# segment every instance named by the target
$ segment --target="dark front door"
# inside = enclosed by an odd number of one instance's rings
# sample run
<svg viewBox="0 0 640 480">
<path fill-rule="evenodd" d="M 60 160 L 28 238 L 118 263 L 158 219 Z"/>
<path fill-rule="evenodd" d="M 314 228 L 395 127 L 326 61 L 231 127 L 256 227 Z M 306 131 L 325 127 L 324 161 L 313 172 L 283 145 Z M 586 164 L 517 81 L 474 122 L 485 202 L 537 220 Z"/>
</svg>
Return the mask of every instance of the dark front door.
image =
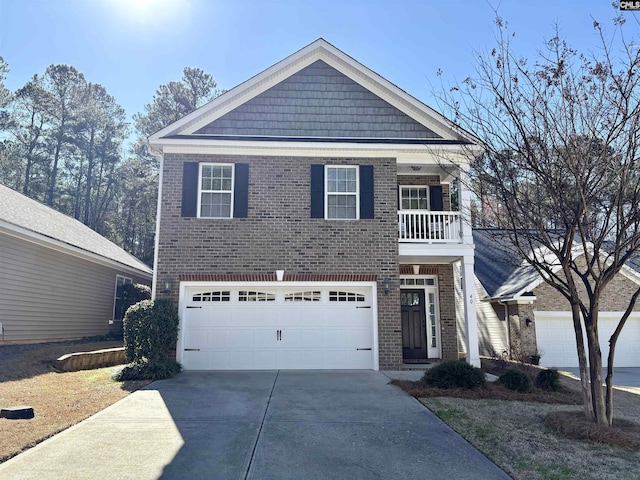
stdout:
<svg viewBox="0 0 640 480">
<path fill-rule="evenodd" d="M 402 327 L 403 349 L 403 360 L 410 363 L 423 362 L 427 360 L 426 315 L 425 317 L 425 294 L 424 290 L 407 290 L 403 289 L 401 292 L 401 311 Z"/>
</svg>

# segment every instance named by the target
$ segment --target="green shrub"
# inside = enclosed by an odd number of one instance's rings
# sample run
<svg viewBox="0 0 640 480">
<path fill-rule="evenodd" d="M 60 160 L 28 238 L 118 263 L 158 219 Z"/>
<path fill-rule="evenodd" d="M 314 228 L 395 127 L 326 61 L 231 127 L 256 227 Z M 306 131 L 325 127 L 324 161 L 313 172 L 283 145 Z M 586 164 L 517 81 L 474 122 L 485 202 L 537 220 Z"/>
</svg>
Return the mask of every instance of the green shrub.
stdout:
<svg viewBox="0 0 640 480">
<path fill-rule="evenodd" d="M 450 361 L 441 363 L 426 371 L 422 379 L 425 384 L 428 385 L 446 389 L 455 388 L 460 388 L 471 389 L 485 385 L 485 377 L 483 371 L 463 361 Z"/>
<path fill-rule="evenodd" d="M 157 364 L 167 359 L 176 346 L 179 320 L 176 305 L 168 299 L 144 300 L 129 308 L 124 319 L 124 345 L 127 362 Z"/>
<path fill-rule="evenodd" d="M 560 375 L 557 369 L 547 369 L 540 371 L 536 378 L 536 386 L 542 389 L 556 391 L 560 389 Z"/>
<path fill-rule="evenodd" d="M 531 382 L 527 374 L 517 369 L 513 368 L 508 368 L 499 378 L 499 382 L 504 385 L 508 388 L 515 391 L 522 392 L 528 392 L 531 388 Z"/>
<path fill-rule="evenodd" d="M 179 363 L 173 360 L 165 359 L 152 364 L 146 361 L 129 364 L 120 369 L 117 369 L 111 377 L 117 381 L 140 380 L 160 380 L 172 377 L 181 371 L 181 367 Z"/>
</svg>

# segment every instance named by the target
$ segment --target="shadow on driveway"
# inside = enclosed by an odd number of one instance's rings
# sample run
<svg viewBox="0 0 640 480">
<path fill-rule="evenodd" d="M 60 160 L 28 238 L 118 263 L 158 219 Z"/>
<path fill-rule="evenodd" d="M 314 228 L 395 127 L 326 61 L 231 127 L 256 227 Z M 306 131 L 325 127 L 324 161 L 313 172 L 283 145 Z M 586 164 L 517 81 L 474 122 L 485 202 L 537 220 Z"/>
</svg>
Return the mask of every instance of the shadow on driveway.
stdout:
<svg viewBox="0 0 640 480">
<path fill-rule="evenodd" d="M 134 393 L 91 418 L 1 465 L 0 478 L 39 478 L 232 479 L 395 479 L 399 478 L 460 479 L 509 479 L 507 475 L 415 400 L 391 385 L 382 373 L 369 371 L 266 371 L 262 372 L 185 372 L 170 380 L 160 381 Z"/>
</svg>

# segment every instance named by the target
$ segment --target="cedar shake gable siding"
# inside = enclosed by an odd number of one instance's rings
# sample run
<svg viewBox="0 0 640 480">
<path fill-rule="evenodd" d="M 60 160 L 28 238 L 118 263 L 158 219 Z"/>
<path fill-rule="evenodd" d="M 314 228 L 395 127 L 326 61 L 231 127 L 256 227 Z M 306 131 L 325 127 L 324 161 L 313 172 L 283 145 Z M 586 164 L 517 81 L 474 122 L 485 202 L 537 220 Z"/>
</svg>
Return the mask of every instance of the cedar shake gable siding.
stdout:
<svg viewBox="0 0 640 480">
<path fill-rule="evenodd" d="M 161 285 L 167 277 L 178 279 L 181 275 L 204 274 L 270 274 L 283 268 L 286 274 L 345 274 L 378 275 L 378 298 L 379 360 L 381 369 L 398 368 L 402 365 L 398 263 L 397 224 L 397 174 L 395 158 L 322 158 L 180 154 L 164 155 L 161 215 L 158 247 L 157 278 Z M 247 165 L 248 172 L 247 218 L 218 219 L 182 217 L 183 178 L 184 164 L 191 162 L 229 163 Z M 329 220 L 311 217 L 311 165 L 359 165 L 373 167 L 373 218 L 356 220 Z M 382 281 L 386 276 L 392 280 L 389 295 L 384 295 Z M 178 290 L 174 287 L 171 298 L 178 300 Z"/>
<path fill-rule="evenodd" d="M 200 129 L 196 134 L 286 137 L 365 138 L 388 139 L 436 139 L 441 137 L 321 60 L 319 60 L 305 68 Z"/>
</svg>

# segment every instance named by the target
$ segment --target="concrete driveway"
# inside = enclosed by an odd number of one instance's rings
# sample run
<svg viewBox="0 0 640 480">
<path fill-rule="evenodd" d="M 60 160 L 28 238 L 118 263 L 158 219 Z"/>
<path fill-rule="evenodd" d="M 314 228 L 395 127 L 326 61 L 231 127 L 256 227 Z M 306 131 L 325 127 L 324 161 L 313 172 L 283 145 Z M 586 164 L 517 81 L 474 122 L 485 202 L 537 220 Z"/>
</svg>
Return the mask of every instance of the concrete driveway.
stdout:
<svg viewBox="0 0 640 480">
<path fill-rule="evenodd" d="M 414 399 L 388 384 L 389 379 L 378 371 L 270 371 L 266 372 L 186 372 L 170 380 L 156 382 L 136 392 L 94 416 L 1 465 L 0 478 L 7 479 L 159 479 L 395 479 L 400 478 L 459 479 L 506 479 L 510 478 Z"/>
<path fill-rule="evenodd" d="M 640 368 L 634 367 L 616 367 L 614 370 L 613 380 L 614 378 L 614 388 L 627 391 L 636 394 L 640 394 Z M 579 379 L 579 368 L 565 367 L 559 367 L 557 370 L 571 374 L 574 378 Z M 603 368 L 603 383 L 606 378 L 607 372 L 607 368 Z"/>
</svg>

